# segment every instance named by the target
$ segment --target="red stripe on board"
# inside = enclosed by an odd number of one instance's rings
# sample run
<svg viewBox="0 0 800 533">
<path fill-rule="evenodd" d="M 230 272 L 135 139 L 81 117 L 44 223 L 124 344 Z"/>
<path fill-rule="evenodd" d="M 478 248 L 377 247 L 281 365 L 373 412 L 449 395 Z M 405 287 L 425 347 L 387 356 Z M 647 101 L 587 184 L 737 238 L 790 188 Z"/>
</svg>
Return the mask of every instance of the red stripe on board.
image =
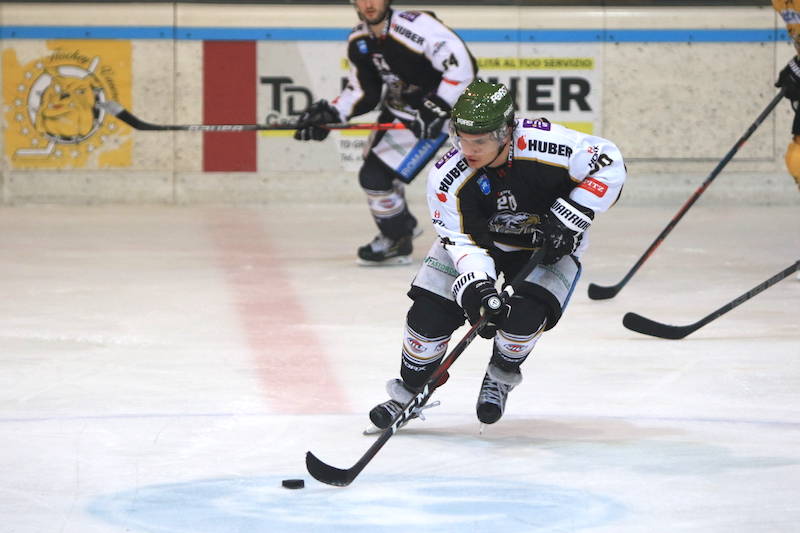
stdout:
<svg viewBox="0 0 800 533">
<path fill-rule="evenodd" d="M 203 120 L 205 124 L 256 124 L 256 93 L 257 87 L 256 64 L 256 43 L 252 41 L 203 41 Z M 207 172 L 218 171 L 232 171 L 253 172 L 257 171 L 257 136 L 255 130 L 245 132 L 204 132 L 203 159 L 203 170 Z"/>
<path fill-rule="evenodd" d="M 255 367 L 272 407 L 276 412 L 294 414 L 342 413 L 351 411 L 333 371 L 324 347 L 318 339 L 287 274 L 288 266 L 278 258 L 261 223 L 253 213 L 241 210 L 225 210 L 210 219 L 208 224 L 218 252 L 219 260 L 228 282 L 248 345 L 255 359 Z"/>
</svg>

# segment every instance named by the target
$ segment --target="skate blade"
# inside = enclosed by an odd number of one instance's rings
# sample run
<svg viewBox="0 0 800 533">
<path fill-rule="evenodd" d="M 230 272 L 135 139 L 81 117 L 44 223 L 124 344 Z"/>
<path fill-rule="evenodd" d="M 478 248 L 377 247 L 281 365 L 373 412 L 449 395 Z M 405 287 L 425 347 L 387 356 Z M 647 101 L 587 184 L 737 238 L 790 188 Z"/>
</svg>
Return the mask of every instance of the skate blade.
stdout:
<svg viewBox="0 0 800 533">
<path fill-rule="evenodd" d="M 363 266 L 375 267 L 392 266 L 408 265 L 412 263 L 412 256 L 397 256 L 395 257 L 389 258 L 382 261 L 369 261 L 359 258 L 358 257 L 356 261 L 358 265 Z"/>
</svg>

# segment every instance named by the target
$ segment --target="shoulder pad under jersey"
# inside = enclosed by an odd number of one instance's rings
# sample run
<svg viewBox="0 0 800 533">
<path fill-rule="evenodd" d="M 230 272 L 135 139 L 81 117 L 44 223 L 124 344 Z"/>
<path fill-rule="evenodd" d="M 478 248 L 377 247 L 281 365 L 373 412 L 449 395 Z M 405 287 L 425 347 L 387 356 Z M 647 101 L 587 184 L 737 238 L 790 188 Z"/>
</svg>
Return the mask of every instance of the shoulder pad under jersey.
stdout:
<svg viewBox="0 0 800 533">
<path fill-rule="evenodd" d="M 426 34 L 430 33 L 429 29 L 431 24 L 440 24 L 437 20 L 431 17 L 427 14 L 419 11 L 399 11 L 395 12 L 390 22 L 390 33 L 392 37 L 416 49 L 422 48 L 425 44 L 427 39 Z"/>
<path fill-rule="evenodd" d="M 437 162 L 429 175 L 429 191 L 433 190 L 441 202 L 446 202 L 448 196 L 454 196 L 457 192 L 463 182 L 475 173 L 475 170 L 470 167 L 463 156 L 455 147 Z"/>
<path fill-rule="evenodd" d="M 567 167 L 575 146 L 576 140 L 569 130 L 558 124 L 554 124 L 545 119 L 521 119 L 515 130 L 515 158 L 524 159 L 535 159 L 562 166 Z"/>
<path fill-rule="evenodd" d="M 458 153 L 458 149 L 453 147 L 436 162 L 434 166 L 438 169 L 445 165 L 444 164 L 456 154 Z"/>
<path fill-rule="evenodd" d="M 355 39 L 360 37 L 369 35 L 369 30 L 364 22 L 360 22 L 360 23 L 353 27 L 348 37 L 348 41 L 351 41 Z"/>
</svg>

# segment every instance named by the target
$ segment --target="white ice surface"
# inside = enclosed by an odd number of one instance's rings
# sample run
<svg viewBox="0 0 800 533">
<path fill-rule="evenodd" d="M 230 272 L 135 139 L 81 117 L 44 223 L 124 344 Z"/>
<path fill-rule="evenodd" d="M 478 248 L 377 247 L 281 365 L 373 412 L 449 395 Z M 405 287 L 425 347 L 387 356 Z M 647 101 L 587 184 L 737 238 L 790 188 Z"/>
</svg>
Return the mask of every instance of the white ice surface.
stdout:
<svg viewBox="0 0 800 533">
<path fill-rule="evenodd" d="M 561 324 L 544 336 L 524 368 L 525 381 L 510 396 L 506 417 L 479 436 L 473 407 L 490 349 L 489 341 L 477 339 L 451 369 L 451 380 L 435 394 L 442 404 L 392 438 L 348 489 L 316 483 L 304 469 L 306 450 L 338 467 L 350 467 L 375 439 L 361 435 L 369 408 L 384 398 L 384 380 L 397 376 L 401 328 L 409 303 L 405 291 L 434 234 L 429 226 L 416 242 L 414 267 L 371 269 L 355 266 L 354 249 L 374 235 L 365 205 L 242 208 L 178 207 L 33 207 L 0 209 L 0 529 L 12 533 L 211 533 L 372 531 L 637 533 L 644 532 L 760 533 L 797 531 L 800 520 L 800 281 L 790 277 L 679 342 L 649 338 L 623 328 L 621 318 L 627 310 L 679 326 L 694 322 L 790 265 L 800 257 L 800 209 L 796 207 L 710 208 L 696 205 L 614 300 L 590 301 L 585 293 L 589 282 L 610 285 L 620 280 L 678 209 L 618 207 L 597 218 L 579 286 Z M 283 478 L 305 478 L 306 489 L 290 491 L 279 487 Z"/>
</svg>

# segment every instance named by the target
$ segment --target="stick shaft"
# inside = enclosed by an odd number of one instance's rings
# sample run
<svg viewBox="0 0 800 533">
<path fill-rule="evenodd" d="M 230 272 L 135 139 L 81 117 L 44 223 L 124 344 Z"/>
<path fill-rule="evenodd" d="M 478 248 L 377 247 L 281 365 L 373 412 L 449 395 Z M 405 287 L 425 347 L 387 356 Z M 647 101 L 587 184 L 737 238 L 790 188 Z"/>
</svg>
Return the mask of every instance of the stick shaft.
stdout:
<svg viewBox="0 0 800 533">
<path fill-rule="evenodd" d="M 647 260 L 704 192 L 727 164 L 783 98 L 785 89 L 781 89 L 767 106 L 701 184 L 679 210 L 663 230 L 659 234 L 618 284 L 611 287 L 604 287 L 591 284 L 589 288 L 589 297 L 593 299 L 606 299 L 615 296 L 628 282 L 643 264 Z"/>
<path fill-rule="evenodd" d="M 136 130 L 145 131 L 183 131 L 206 132 L 227 132 L 298 130 L 298 124 L 184 124 L 180 125 L 166 124 L 154 124 L 142 120 L 116 102 L 112 101 L 106 101 L 97 105 Z M 332 130 L 382 130 L 405 129 L 405 125 L 399 121 L 389 123 L 331 123 L 320 126 Z"/>
<path fill-rule="evenodd" d="M 726 304 L 716 310 L 696 323 L 698 328 L 703 326 L 733 309 L 767 289 L 776 284 L 797 271 L 800 266 L 800 261 L 796 261 L 794 264 L 768 279 Z"/>
<path fill-rule="evenodd" d="M 409 403 L 404 406 L 403 410 L 390 427 L 383 431 L 376 441 L 371 445 L 354 466 L 347 470 L 348 484 L 361 472 L 409 416 L 414 407 L 424 405 L 436 389 L 432 385 L 446 372 L 476 337 L 479 331 L 484 325 L 487 317 L 482 317 L 468 332 L 434 372 L 421 391 Z M 327 480 L 316 478 L 320 481 L 327 482 Z"/>
<path fill-rule="evenodd" d="M 623 325 L 627 328 L 642 334 L 661 338 L 674 339 L 680 339 L 685 337 L 723 315 L 772 286 L 776 284 L 800 269 L 800 260 L 763 282 L 694 323 L 683 326 L 668 325 L 645 317 L 636 313 L 626 313 L 623 319 Z"/>
</svg>

